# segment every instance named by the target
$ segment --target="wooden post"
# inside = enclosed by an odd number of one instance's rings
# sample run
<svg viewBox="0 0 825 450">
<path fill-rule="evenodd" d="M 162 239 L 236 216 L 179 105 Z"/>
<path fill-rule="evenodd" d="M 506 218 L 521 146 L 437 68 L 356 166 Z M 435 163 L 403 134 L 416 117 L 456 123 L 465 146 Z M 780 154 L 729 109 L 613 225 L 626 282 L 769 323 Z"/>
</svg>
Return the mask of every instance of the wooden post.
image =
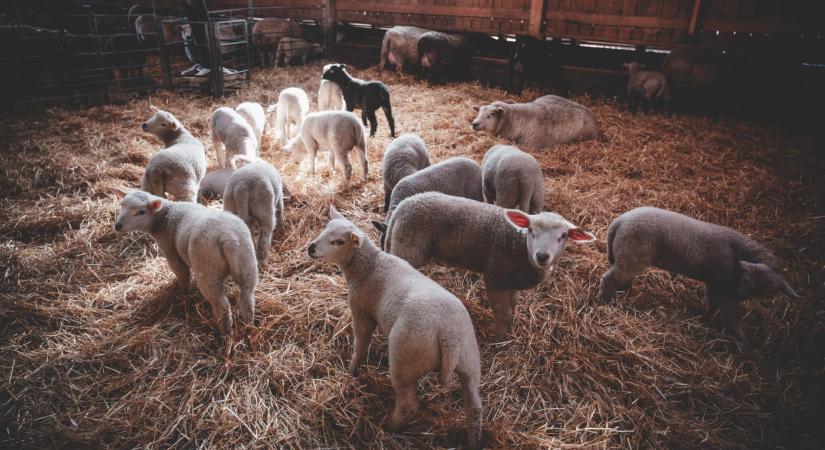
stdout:
<svg viewBox="0 0 825 450">
<path fill-rule="evenodd" d="M 326 57 L 334 56 L 337 40 L 335 27 L 336 25 L 336 19 L 335 0 L 321 0 L 322 12 L 322 23 L 324 35 L 324 52 Z"/>
<path fill-rule="evenodd" d="M 694 4 L 692 12 L 688 31 L 690 36 L 696 35 L 695 34 L 698 21 L 699 12 L 701 7 L 702 0 L 694 0 Z"/>
<path fill-rule="evenodd" d="M 531 0 L 530 7 L 528 29 L 529 34 L 540 40 L 544 40 L 544 28 L 543 23 L 545 19 L 546 4 L 548 0 Z"/>
</svg>

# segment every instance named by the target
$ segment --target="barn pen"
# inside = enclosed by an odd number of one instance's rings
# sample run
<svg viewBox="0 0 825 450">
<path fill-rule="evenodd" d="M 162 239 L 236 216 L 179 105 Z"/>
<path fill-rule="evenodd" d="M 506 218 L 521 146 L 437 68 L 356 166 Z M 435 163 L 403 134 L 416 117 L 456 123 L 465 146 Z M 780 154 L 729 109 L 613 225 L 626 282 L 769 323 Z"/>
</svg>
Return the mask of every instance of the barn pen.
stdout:
<svg viewBox="0 0 825 450">
<path fill-rule="evenodd" d="M 14 1 L 0 7 L 0 59 L 6 67 L 0 111 L 0 448 L 466 448 L 467 436 L 458 376 L 441 385 L 435 371 L 418 382 L 419 411 L 401 431 L 387 426 L 397 398 L 390 380 L 388 336 L 376 332 L 358 377 L 347 371 L 355 340 L 343 272 L 307 257 L 307 246 L 326 227 L 332 205 L 378 243 L 371 221 L 384 220 L 381 160 L 392 137 L 381 113 L 377 135 L 366 142 L 371 177 L 345 183 L 321 151 L 315 176 L 293 162 L 269 127 L 259 154 L 277 169 L 287 189 L 283 228 L 276 230 L 255 291 L 255 321 L 219 335 L 211 308 L 196 285 L 180 292 L 164 255 L 148 235 L 116 233 L 113 226 L 121 205 L 116 190 L 137 190 L 149 157 L 163 145 L 140 128 L 156 107 L 171 112 L 205 147 L 209 172 L 218 168 L 208 123 L 213 110 L 249 101 L 271 106 L 285 87 L 303 88 L 314 113 L 323 66 L 340 61 L 355 78 L 383 81 L 390 90 L 397 134 L 415 133 L 425 141 L 432 164 L 460 155 L 480 162 L 491 146 L 513 142 L 473 131 L 474 107 L 496 102 L 525 103 L 547 94 L 562 95 L 588 108 L 598 121 L 599 138 L 528 151 L 544 173 L 545 211 L 555 211 L 598 238 L 588 245 L 568 245 L 551 275 L 534 289 L 522 290 L 506 340 L 495 343 L 493 315 L 480 274 L 431 263 L 420 270 L 462 301 L 474 326 L 481 359 L 482 444 L 486 448 L 825 448 L 825 175 L 824 137 L 817 105 L 825 99 L 825 29 L 818 2 L 769 2 L 753 0 L 483 0 L 479 1 L 207 0 L 209 18 L 201 22 L 182 15 L 179 1 Z M 705 285 L 660 269 L 647 270 L 608 304 L 597 302 L 600 279 L 607 269 L 607 227 L 620 214 L 647 204 L 736 229 L 771 250 L 800 299 L 778 296 L 741 302 L 746 342 L 732 336 L 720 314 L 705 318 Z M 461 34 L 474 46 L 467 78 L 431 83 L 417 74 L 378 69 L 383 32 L 402 25 Z M 627 73 L 621 64 L 635 60 L 662 71 L 672 51 L 688 44 L 721 61 L 722 87 L 685 93 L 672 86 L 671 101 L 650 111 L 631 111 L 625 97 Z M 506 91 L 510 63 L 518 44 L 530 37 L 550 64 L 518 94 Z M 154 29 L 138 46 L 135 16 L 144 16 Z M 185 73 L 208 51 L 209 73 Z M 239 287 L 227 281 L 229 303 L 236 309 Z M 190 30 L 202 23 L 206 40 L 200 43 Z"/>
</svg>

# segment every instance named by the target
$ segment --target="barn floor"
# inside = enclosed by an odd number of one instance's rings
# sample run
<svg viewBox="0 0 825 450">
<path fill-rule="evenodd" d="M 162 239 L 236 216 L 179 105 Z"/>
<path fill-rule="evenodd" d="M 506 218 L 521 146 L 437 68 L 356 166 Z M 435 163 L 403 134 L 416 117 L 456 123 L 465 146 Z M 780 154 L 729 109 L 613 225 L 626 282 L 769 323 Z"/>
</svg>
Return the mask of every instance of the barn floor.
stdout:
<svg viewBox="0 0 825 450">
<path fill-rule="evenodd" d="M 825 165 L 812 138 L 761 125 L 691 116 L 632 115 L 616 100 L 575 97 L 597 114 L 605 139 L 534 153 L 546 170 L 547 206 L 600 237 L 595 245 L 569 247 L 554 275 L 537 289 L 522 293 L 510 342 L 492 345 L 492 312 L 480 304 L 484 288 L 477 275 L 430 265 L 425 272 L 463 300 L 476 326 L 482 358 L 485 440 L 490 448 L 598 447 L 603 448 L 821 448 L 825 443 L 820 421 L 825 413 L 825 286 Z M 273 249 L 258 287 L 256 321 L 246 338 L 225 343 L 214 335 L 208 307 L 195 287 L 186 298 L 173 293 L 174 277 L 148 236 L 115 234 L 112 227 L 118 204 L 112 187 L 135 188 L 149 156 L 160 145 L 138 129 L 152 104 L 173 112 L 205 144 L 211 110 L 245 100 L 274 103 L 281 88 L 298 85 L 309 91 L 313 108 L 322 62 L 307 66 L 261 72 L 239 98 L 211 99 L 166 92 L 122 105 L 75 110 L 55 109 L 0 121 L 0 188 L 3 193 L 0 214 L 0 447 L 235 448 L 286 447 L 421 448 L 461 446 L 465 439 L 458 381 L 442 388 L 432 375 L 421 382 L 422 414 L 400 435 L 381 428 L 393 405 L 384 337 L 374 337 L 365 371 L 355 380 L 345 372 L 353 342 L 344 279 L 336 269 L 309 261 L 304 249 L 325 225 L 331 203 L 376 238 L 369 220 L 382 217 L 381 156 L 390 138 L 382 115 L 378 137 L 369 143 L 370 179 L 346 189 L 320 158 L 319 176 L 302 175 L 271 140 L 263 155 L 280 169 L 294 197 L 286 207 L 287 230 L 274 236 Z M 598 282 L 607 265 L 604 240 L 607 224 L 619 214 L 641 204 L 664 207 L 739 229 L 767 245 L 784 261 L 789 281 L 803 297 L 747 302 L 745 324 L 752 346 L 741 351 L 725 333 L 718 315 L 707 325 L 702 318 L 704 288 L 698 283 L 655 270 L 638 277 L 632 291 L 608 305 L 593 304 Z M 470 83 L 430 88 L 414 79 L 368 69 L 355 75 L 384 79 L 391 87 L 398 131 L 419 133 L 428 144 L 433 161 L 464 154 L 479 161 L 495 140 L 471 132 L 472 106 L 512 96 Z M 210 167 L 216 167 L 214 151 L 207 145 Z M 539 94 L 528 91 L 520 99 L 530 100 Z"/>
</svg>

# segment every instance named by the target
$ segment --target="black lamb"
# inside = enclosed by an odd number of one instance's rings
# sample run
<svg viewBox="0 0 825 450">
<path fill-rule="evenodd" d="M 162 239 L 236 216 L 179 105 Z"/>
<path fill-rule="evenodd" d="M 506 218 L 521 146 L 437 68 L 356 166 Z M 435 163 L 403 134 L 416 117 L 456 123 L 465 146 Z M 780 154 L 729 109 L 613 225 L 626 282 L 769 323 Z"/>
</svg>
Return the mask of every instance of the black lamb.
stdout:
<svg viewBox="0 0 825 450">
<path fill-rule="evenodd" d="M 360 108 L 362 112 L 362 121 L 366 127 L 368 118 L 369 120 L 371 137 L 375 136 L 377 129 L 377 121 L 375 112 L 378 108 L 382 108 L 387 118 L 391 136 L 395 138 L 395 129 L 390 100 L 389 88 L 382 81 L 366 81 L 353 77 L 345 71 L 345 64 L 331 64 L 329 68 L 323 73 L 322 78 L 336 83 L 341 87 L 348 111 L 352 112 L 356 108 Z"/>
</svg>

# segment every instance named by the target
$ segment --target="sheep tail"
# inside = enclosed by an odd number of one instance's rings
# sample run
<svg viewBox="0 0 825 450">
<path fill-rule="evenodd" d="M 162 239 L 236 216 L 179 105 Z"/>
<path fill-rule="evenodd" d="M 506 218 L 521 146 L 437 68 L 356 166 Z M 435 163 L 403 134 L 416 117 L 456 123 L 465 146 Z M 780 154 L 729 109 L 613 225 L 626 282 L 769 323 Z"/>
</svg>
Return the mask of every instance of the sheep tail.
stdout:
<svg viewBox="0 0 825 450">
<path fill-rule="evenodd" d="M 615 236 L 618 231 L 619 225 L 619 221 L 613 221 L 609 226 L 607 232 L 607 250 L 608 260 L 609 264 L 613 264 L 615 259 L 613 251 L 613 243 Z"/>
</svg>

